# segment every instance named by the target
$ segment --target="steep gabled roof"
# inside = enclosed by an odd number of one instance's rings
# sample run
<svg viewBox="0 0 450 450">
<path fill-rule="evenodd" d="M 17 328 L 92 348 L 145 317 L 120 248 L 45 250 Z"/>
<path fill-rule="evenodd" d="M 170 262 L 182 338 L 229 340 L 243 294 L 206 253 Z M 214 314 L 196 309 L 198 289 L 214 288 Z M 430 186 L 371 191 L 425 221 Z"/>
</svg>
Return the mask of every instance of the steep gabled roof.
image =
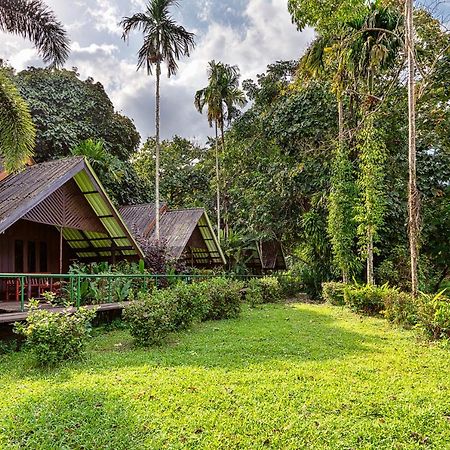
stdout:
<svg viewBox="0 0 450 450">
<path fill-rule="evenodd" d="M 225 257 L 218 242 L 204 208 L 190 208 L 175 210 L 167 210 L 167 205 L 163 204 L 161 208 L 160 227 L 160 240 L 165 243 L 168 252 L 175 258 L 180 258 L 187 246 L 197 227 L 204 242 L 207 248 L 205 249 L 195 248 L 196 254 L 193 256 L 195 260 L 207 264 L 209 263 L 221 265 L 226 263 Z M 155 242 L 155 209 L 154 204 L 142 204 L 140 205 L 125 205 L 120 207 L 119 210 L 128 226 L 136 236 L 142 237 Z"/>
<path fill-rule="evenodd" d="M 77 173 L 84 168 L 84 159 L 81 157 L 73 157 L 34 165 L 26 168 L 18 173 L 8 175 L 0 184 L 0 232 L 2 232 L 22 217 L 36 205 L 69 180 Z"/>
<path fill-rule="evenodd" d="M 136 242 L 119 214 L 105 192 L 100 182 L 88 162 L 82 157 L 72 157 L 33 165 L 18 173 L 9 175 L 0 182 L 0 232 L 4 231 L 36 207 L 70 180 L 73 179 L 84 197 L 101 223 L 106 233 L 90 232 L 68 228 L 64 228 L 64 237 L 79 257 L 107 256 L 106 247 L 116 247 L 121 249 L 117 254 L 143 256 L 142 251 Z"/>
<path fill-rule="evenodd" d="M 144 203 L 146 204 L 126 205 L 119 206 L 118 210 L 129 228 L 133 233 L 146 238 L 154 226 L 156 219 L 156 209 L 154 203 Z M 160 213 L 162 216 L 167 209 L 167 205 L 165 203 L 161 203 L 160 208 Z"/>
</svg>

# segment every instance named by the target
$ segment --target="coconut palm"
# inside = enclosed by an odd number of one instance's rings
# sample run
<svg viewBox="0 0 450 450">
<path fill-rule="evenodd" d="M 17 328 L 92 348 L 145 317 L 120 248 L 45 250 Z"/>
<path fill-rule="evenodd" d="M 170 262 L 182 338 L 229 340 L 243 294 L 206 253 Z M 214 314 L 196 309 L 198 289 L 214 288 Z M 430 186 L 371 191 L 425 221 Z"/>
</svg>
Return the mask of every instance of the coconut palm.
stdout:
<svg viewBox="0 0 450 450">
<path fill-rule="evenodd" d="M 44 61 L 54 66 L 62 65 L 69 55 L 69 43 L 66 33 L 61 24 L 57 20 L 53 12 L 40 0 L 0 0 L 0 30 L 4 32 L 19 35 L 31 41 Z M 22 99 L 7 70 L 3 69 L 0 72 L 0 151 L 6 171 L 13 171 L 21 167 L 32 154 L 35 140 L 35 130 L 27 103 Z"/>
<path fill-rule="evenodd" d="M 220 241 L 220 177 L 218 139 L 218 132 L 220 129 L 221 135 L 222 153 L 225 149 L 224 127 L 226 122 L 229 123 L 236 114 L 238 106 L 243 107 L 246 103 L 245 94 L 239 88 L 239 70 L 237 66 L 233 66 L 212 60 L 209 62 L 208 73 L 208 86 L 197 91 L 195 95 L 194 104 L 197 110 L 201 113 L 206 105 L 207 109 L 207 117 L 210 127 L 214 126 L 215 130 L 216 189 L 217 215 L 217 232 L 218 238 Z"/>
<path fill-rule="evenodd" d="M 155 115 L 156 170 L 155 181 L 155 195 L 156 217 L 155 234 L 158 241 L 160 237 L 159 185 L 160 157 L 160 86 L 161 64 L 166 63 L 169 77 L 177 73 L 178 67 L 177 61 L 183 56 L 188 56 L 195 45 L 193 33 L 189 32 L 182 26 L 177 24 L 172 17 L 169 10 L 171 6 L 178 6 L 178 2 L 174 0 L 150 0 L 147 5 L 145 12 L 135 14 L 122 20 L 121 24 L 123 28 L 123 40 L 127 39 L 133 30 L 143 31 L 144 42 L 138 52 L 138 69 L 145 68 L 148 74 L 152 74 L 153 67 L 156 66 Z"/>
</svg>

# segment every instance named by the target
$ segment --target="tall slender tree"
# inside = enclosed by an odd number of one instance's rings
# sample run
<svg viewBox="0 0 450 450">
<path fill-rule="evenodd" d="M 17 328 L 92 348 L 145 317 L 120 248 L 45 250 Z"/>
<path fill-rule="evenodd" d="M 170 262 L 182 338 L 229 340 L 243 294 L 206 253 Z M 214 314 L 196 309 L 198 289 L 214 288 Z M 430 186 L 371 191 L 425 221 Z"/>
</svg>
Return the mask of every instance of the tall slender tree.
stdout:
<svg viewBox="0 0 450 450">
<path fill-rule="evenodd" d="M 415 61 L 414 56 L 415 52 L 414 37 L 413 6 L 413 0 L 405 0 L 405 14 L 406 36 L 405 43 L 408 65 L 408 111 L 409 133 L 408 143 L 409 153 L 409 174 L 408 197 L 408 209 L 409 215 L 408 228 L 410 248 L 411 270 L 411 292 L 414 298 L 418 296 L 418 264 L 419 242 L 419 220 L 420 216 L 419 193 L 417 187 L 416 164 L 416 122 L 415 118 L 416 114 L 415 109 L 416 105 L 415 86 Z"/>
<path fill-rule="evenodd" d="M 150 0 L 147 5 L 145 12 L 137 13 L 130 17 L 125 17 L 121 22 L 123 29 L 123 40 L 127 39 L 133 30 L 143 31 L 144 43 L 138 51 L 138 69 L 145 68 L 148 74 L 152 74 L 153 69 L 156 65 L 155 108 L 155 134 L 156 148 L 155 195 L 156 221 L 155 229 L 156 239 L 160 240 L 160 197 L 159 188 L 160 166 L 160 86 L 161 64 L 166 63 L 169 77 L 176 74 L 178 69 L 178 62 L 182 56 L 188 56 L 195 45 L 194 34 L 188 31 L 182 26 L 176 23 L 169 11 L 172 6 L 178 6 L 178 2 L 174 0 Z"/>
<path fill-rule="evenodd" d="M 365 99 L 361 104 L 360 111 L 351 110 L 369 124 L 363 134 L 365 144 L 359 146 L 359 159 L 364 181 L 359 187 L 369 190 L 360 193 L 365 207 L 360 208 L 356 217 L 360 236 L 363 236 L 363 252 L 367 258 L 367 282 L 372 285 L 374 281 L 373 258 L 377 224 L 382 220 L 382 196 L 369 192 L 376 183 L 374 171 L 365 169 L 376 153 L 383 160 L 380 152 L 374 151 L 383 147 L 382 142 L 370 142 L 370 139 L 379 140 L 379 135 L 373 130 L 371 114 L 375 100 L 373 89 L 374 79 L 395 62 L 401 41 L 398 29 L 402 19 L 394 8 L 384 6 L 377 2 L 367 7 L 358 17 L 343 22 L 330 33 L 318 36 L 301 60 L 298 72 L 315 77 L 327 70 L 333 73 L 333 89 L 337 97 L 339 128 L 337 159 L 334 169 L 343 172 L 332 177 L 332 191 L 329 204 L 330 209 L 329 226 L 336 261 L 343 272 L 343 280 L 347 279 L 353 252 L 349 244 L 354 229 L 350 198 L 345 201 L 343 195 L 353 195 L 353 189 L 342 190 L 345 186 L 349 187 L 352 183 L 351 165 L 343 163 L 349 155 L 349 150 L 344 148 L 352 139 L 351 130 L 345 131 L 343 100 L 348 96 L 350 105 L 354 106 L 355 97 Z M 357 121 L 350 117 L 350 121 L 357 126 Z"/>
<path fill-rule="evenodd" d="M 59 66 L 63 64 L 69 55 L 69 41 L 65 31 L 53 12 L 41 0 L 0 0 L 0 30 L 4 32 L 18 35 L 31 41 L 44 61 L 54 66 Z M 7 171 L 13 171 L 21 167 L 32 154 L 35 141 L 35 131 L 28 106 L 21 96 L 5 70 L 0 70 L 0 154 L 4 160 L 4 166 Z"/>
<path fill-rule="evenodd" d="M 218 239 L 220 240 L 221 219 L 220 198 L 220 178 L 219 155 L 219 143 L 218 132 L 220 129 L 222 153 L 225 151 L 225 143 L 224 128 L 226 122 L 230 123 L 237 110 L 236 106 L 243 107 L 246 103 L 246 98 L 244 93 L 239 87 L 239 70 L 237 66 L 233 66 L 212 60 L 209 62 L 208 73 L 208 86 L 197 91 L 195 95 L 194 104 L 197 110 L 201 113 L 206 105 L 207 109 L 207 117 L 210 126 L 215 128 L 215 158 L 216 180 L 217 227 L 217 231 Z"/>
</svg>

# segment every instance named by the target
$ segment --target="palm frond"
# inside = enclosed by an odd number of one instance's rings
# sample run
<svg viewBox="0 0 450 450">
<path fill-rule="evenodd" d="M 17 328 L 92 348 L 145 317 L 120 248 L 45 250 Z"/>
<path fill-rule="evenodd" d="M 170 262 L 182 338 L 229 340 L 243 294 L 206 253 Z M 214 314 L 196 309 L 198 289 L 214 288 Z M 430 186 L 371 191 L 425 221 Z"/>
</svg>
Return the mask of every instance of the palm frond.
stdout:
<svg viewBox="0 0 450 450">
<path fill-rule="evenodd" d="M 4 166 L 7 172 L 12 172 L 18 170 L 31 157 L 35 143 L 35 130 L 31 115 L 27 104 L 20 94 L 16 87 L 6 74 L 4 70 L 0 70 L 0 153 L 4 161 Z"/>
<path fill-rule="evenodd" d="M 130 17 L 125 17 L 120 23 L 123 28 L 123 32 L 122 39 L 127 40 L 131 32 L 135 30 L 143 32 L 144 38 L 144 42 L 138 52 L 138 69 L 145 67 L 148 73 L 151 74 L 154 64 L 164 62 L 168 70 L 168 76 L 176 74 L 178 67 L 177 61 L 184 56 L 189 56 L 191 51 L 195 46 L 195 35 L 176 23 L 170 15 L 168 10 L 173 6 L 178 6 L 178 1 L 174 0 L 151 0 L 148 4 L 145 12 L 135 14 Z"/>
<path fill-rule="evenodd" d="M 69 40 L 65 31 L 62 25 L 57 19 L 54 13 L 40 0 L 0 0 L 0 30 L 10 33 L 16 34 L 30 40 L 34 45 L 45 62 L 55 66 L 61 66 L 67 59 L 69 52 Z"/>
</svg>

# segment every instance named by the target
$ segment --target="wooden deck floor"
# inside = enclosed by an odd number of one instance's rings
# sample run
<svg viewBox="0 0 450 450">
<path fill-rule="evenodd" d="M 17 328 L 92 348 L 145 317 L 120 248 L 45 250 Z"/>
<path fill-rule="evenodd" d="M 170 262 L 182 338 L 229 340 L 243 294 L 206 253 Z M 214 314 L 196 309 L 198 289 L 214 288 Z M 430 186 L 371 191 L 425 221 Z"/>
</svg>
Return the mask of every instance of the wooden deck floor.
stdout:
<svg viewBox="0 0 450 450">
<path fill-rule="evenodd" d="M 0 324 L 10 324 L 16 322 L 25 320 L 28 314 L 28 311 L 22 312 L 20 310 L 20 303 L 16 302 L 0 302 L 0 310 L 9 312 L 0 313 Z M 98 308 L 97 312 L 121 310 L 130 302 L 121 302 L 119 303 L 106 303 L 98 305 L 87 305 L 87 309 Z M 62 307 L 52 307 L 52 306 L 43 304 L 40 308 L 46 309 L 54 313 L 60 313 L 65 312 L 70 314 L 76 311 L 75 307 L 66 308 Z"/>
</svg>

